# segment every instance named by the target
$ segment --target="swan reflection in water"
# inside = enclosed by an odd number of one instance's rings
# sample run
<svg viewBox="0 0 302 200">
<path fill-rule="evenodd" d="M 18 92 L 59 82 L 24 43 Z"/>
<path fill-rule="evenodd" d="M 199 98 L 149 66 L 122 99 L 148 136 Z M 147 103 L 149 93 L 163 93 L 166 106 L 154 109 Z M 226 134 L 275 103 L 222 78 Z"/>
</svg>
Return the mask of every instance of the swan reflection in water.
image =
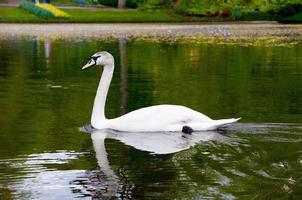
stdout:
<svg viewBox="0 0 302 200">
<path fill-rule="evenodd" d="M 151 134 L 146 132 L 120 132 L 106 129 L 102 130 L 90 130 L 86 129 L 82 129 L 82 131 L 90 132 L 92 141 L 100 171 L 94 173 L 93 177 L 97 177 L 95 181 L 99 183 L 94 184 L 94 191 L 88 191 L 94 198 L 117 197 L 127 197 L 131 196 L 131 189 L 134 187 L 129 182 L 124 180 L 125 178 L 121 170 L 115 172 L 111 169 L 105 146 L 105 139 L 113 139 L 121 142 L 138 150 L 145 151 L 150 153 L 159 155 L 176 153 L 190 148 L 203 141 L 214 141 L 212 140 L 224 142 L 230 139 L 217 132 L 212 131 L 202 132 L 194 132 L 191 134 L 184 134 L 180 132 L 155 132 Z M 101 186 L 101 188 L 95 188 Z"/>
</svg>

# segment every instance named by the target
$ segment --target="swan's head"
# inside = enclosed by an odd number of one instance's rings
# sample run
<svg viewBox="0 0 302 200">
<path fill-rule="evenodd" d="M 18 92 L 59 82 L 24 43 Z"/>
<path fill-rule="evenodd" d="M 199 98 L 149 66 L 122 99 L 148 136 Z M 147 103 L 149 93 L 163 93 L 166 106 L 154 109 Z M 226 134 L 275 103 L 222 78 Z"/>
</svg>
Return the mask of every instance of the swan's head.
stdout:
<svg viewBox="0 0 302 200">
<path fill-rule="evenodd" d="M 82 67 L 82 70 L 92 67 L 96 65 L 107 66 L 112 66 L 112 65 L 114 62 L 113 56 L 109 53 L 105 51 L 101 51 L 103 52 L 98 52 L 92 55 L 90 59 L 87 64 Z"/>
</svg>

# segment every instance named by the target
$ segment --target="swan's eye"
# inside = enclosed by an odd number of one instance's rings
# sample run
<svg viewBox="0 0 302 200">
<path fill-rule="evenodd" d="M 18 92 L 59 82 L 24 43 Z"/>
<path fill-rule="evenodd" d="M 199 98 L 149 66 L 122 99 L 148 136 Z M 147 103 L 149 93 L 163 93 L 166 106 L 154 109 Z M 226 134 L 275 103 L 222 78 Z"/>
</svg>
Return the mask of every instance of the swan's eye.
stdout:
<svg viewBox="0 0 302 200">
<path fill-rule="evenodd" d="M 94 60 L 94 62 L 96 62 L 99 57 L 102 57 L 100 56 L 93 56 L 90 58 Z"/>
</svg>

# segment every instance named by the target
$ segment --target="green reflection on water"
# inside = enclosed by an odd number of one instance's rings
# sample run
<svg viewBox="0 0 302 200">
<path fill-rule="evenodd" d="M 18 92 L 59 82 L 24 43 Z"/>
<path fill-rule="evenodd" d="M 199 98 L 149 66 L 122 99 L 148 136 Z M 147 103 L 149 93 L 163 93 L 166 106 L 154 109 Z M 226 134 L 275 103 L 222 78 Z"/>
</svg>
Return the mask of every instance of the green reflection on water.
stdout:
<svg viewBox="0 0 302 200">
<path fill-rule="evenodd" d="M 27 197 L 28 193 L 18 193 L 17 186 L 27 180 L 28 176 L 39 174 L 40 166 L 42 172 L 65 170 L 88 170 L 91 174 L 76 171 L 72 179 L 79 179 L 78 175 L 86 177 L 95 176 L 94 171 L 97 167 L 89 134 L 78 133 L 77 128 L 89 123 L 92 104 L 100 73 L 97 68 L 83 72 L 79 69 L 95 51 L 106 50 L 114 54 L 116 65 L 115 73 L 110 89 L 105 112 L 109 118 L 146 106 L 165 103 L 186 105 L 213 118 L 243 117 L 241 122 L 258 123 L 300 123 L 302 119 L 302 45 L 298 44 L 288 47 L 272 47 L 204 44 L 190 45 L 181 43 L 169 44 L 138 41 L 128 42 L 123 40 L 106 42 L 95 40 L 91 41 L 35 40 L 20 39 L 16 40 L 0 40 L 0 160 L 0 194 L 9 199 Z M 253 125 L 249 130 L 230 131 L 228 137 L 241 140 L 235 143 L 205 142 L 189 150 L 170 155 L 153 155 L 135 149 L 114 140 L 109 140 L 107 145 L 109 161 L 115 171 L 119 170 L 127 179 L 120 183 L 131 191 L 131 197 L 153 199 L 181 199 L 201 197 L 233 199 L 237 197 L 256 198 L 276 198 L 301 197 L 301 146 L 301 127 L 291 126 L 286 128 L 266 129 L 259 134 Z M 59 150 L 59 155 L 50 162 L 21 166 L 28 161 L 48 152 L 56 154 Z M 78 152 L 75 157 L 59 164 L 60 157 Z M 57 197 L 65 196 L 66 190 L 57 192 Z M 77 189 L 69 197 L 74 197 L 80 193 Z M 30 184 L 24 190 L 30 190 Z"/>
</svg>

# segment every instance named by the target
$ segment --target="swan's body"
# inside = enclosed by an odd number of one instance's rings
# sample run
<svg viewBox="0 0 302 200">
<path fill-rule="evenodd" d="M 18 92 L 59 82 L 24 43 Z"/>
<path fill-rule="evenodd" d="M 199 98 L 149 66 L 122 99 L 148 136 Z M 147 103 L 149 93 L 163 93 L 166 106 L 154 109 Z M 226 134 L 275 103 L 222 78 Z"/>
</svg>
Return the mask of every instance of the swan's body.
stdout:
<svg viewBox="0 0 302 200">
<path fill-rule="evenodd" d="M 184 126 L 189 126 L 195 131 L 214 130 L 221 126 L 238 121 L 241 118 L 235 119 L 231 119 L 213 120 L 203 114 L 186 107 L 177 105 L 157 105 L 139 109 L 114 119 L 106 119 L 105 114 L 105 104 L 108 91 L 114 70 L 114 60 L 111 54 L 107 52 L 101 52 L 93 55 L 91 59 L 82 69 L 84 69 L 96 65 L 103 65 L 104 69 L 102 75 L 94 102 L 91 120 L 91 125 L 97 129 L 111 129 L 120 131 L 137 132 L 175 131 L 181 131 Z"/>
<path fill-rule="evenodd" d="M 140 131 L 138 132 L 161 131 L 181 131 L 184 125 L 191 127 L 194 130 L 213 130 L 224 124 L 230 123 L 234 122 L 234 119 L 224 120 L 213 120 L 206 116 L 189 108 L 183 106 L 175 105 L 157 105 L 136 110 L 117 118 L 113 119 L 107 119 L 100 123 L 92 123 L 93 126 L 98 129 L 111 128 L 109 129 L 124 131 L 133 132 Z"/>
</svg>

